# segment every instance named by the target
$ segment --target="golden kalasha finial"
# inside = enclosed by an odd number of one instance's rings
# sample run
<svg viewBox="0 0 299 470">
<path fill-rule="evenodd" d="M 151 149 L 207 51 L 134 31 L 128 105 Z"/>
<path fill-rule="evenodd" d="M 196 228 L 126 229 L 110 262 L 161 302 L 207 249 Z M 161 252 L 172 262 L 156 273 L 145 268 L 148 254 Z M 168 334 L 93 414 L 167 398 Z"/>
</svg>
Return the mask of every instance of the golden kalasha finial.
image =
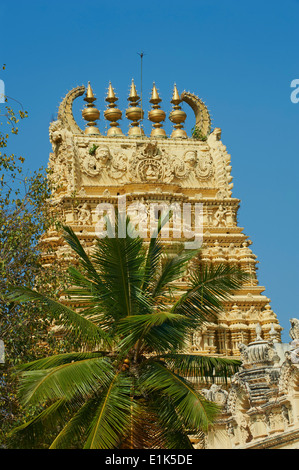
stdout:
<svg viewBox="0 0 299 470">
<path fill-rule="evenodd" d="M 123 134 L 121 130 L 118 126 L 119 126 L 117 120 L 121 119 L 122 115 L 122 112 L 116 107 L 115 103 L 118 99 L 115 95 L 114 90 L 112 87 L 111 83 L 109 81 L 109 86 L 107 96 L 105 100 L 108 102 L 108 108 L 104 111 L 104 115 L 107 120 L 110 121 L 110 127 L 107 132 L 107 136 L 122 136 Z"/>
<path fill-rule="evenodd" d="M 151 99 L 150 98 L 150 103 L 152 103 L 152 110 L 148 112 L 148 117 L 150 121 L 154 122 L 152 131 L 151 132 L 151 137 L 166 137 L 166 133 L 164 129 L 162 129 L 162 125 L 161 122 L 165 120 L 166 115 L 164 111 L 160 108 L 159 104 L 162 100 L 160 99 L 155 83 L 153 85 Z"/>
<path fill-rule="evenodd" d="M 186 118 L 186 114 L 181 108 L 179 105 L 182 101 L 178 92 L 176 85 L 174 85 L 173 97 L 172 98 L 171 102 L 174 106 L 172 111 L 169 116 L 170 121 L 174 123 L 174 129 L 171 135 L 171 138 L 187 138 L 187 134 L 185 130 L 183 128 L 183 124 Z"/>
<path fill-rule="evenodd" d="M 82 110 L 82 115 L 83 119 L 87 121 L 87 126 L 85 130 L 85 134 L 96 134 L 100 135 L 100 131 L 99 130 L 96 126 L 96 122 L 99 118 L 100 116 L 100 112 L 95 106 L 93 103 L 96 99 L 94 96 L 92 89 L 90 85 L 90 82 L 88 82 L 88 88 L 87 86 L 86 96 L 84 99 L 87 103 L 86 107 Z"/>
<path fill-rule="evenodd" d="M 130 94 L 127 101 L 131 101 L 130 106 L 126 111 L 126 116 L 129 120 L 133 121 L 130 126 L 131 126 L 128 133 L 129 136 L 143 136 L 144 132 L 142 128 L 141 129 L 139 125 L 139 121 L 143 118 L 144 114 L 143 110 L 138 105 L 140 97 L 138 96 L 134 82 L 133 78 L 132 80 Z"/>
</svg>

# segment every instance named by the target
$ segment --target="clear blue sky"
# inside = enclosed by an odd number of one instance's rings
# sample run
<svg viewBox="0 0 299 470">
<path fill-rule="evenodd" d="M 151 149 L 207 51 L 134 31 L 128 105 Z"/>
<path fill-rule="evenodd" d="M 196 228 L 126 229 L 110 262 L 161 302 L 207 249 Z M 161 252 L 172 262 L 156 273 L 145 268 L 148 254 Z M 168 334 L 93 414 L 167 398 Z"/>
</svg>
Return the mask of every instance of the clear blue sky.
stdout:
<svg viewBox="0 0 299 470">
<path fill-rule="evenodd" d="M 259 260 L 259 282 L 266 287 L 265 294 L 272 299 L 271 305 L 284 329 L 283 340 L 289 341 L 289 318 L 299 315 L 297 298 L 299 274 L 298 265 L 298 202 L 299 138 L 298 125 L 299 105 L 290 101 L 290 82 L 299 77 L 298 38 L 299 0 L 253 0 L 249 2 L 234 0 L 187 0 L 115 1 L 17 0 L 13 2 L 5 0 L 0 4 L 1 32 L 1 62 L 8 66 L 0 76 L 5 82 L 7 94 L 22 102 L 29 115 L 14 143 L 13 151 L 25 157 L 29 168 L 35 169 L 47 164 L 49 151 L 48 128 L 52 116 L 56 114 L 59 103 L 67 91 L 90 80 L 98 99 L 97 104 L 101 111 L 100 129 L 104 134 L 105 126 L 103 115 L 105 96 L 110 79 L 119 97 L 119 106 L 123 111 L 127 106 L 126 98 L 133 77 L 140 92 L 140 59 L 136 52 L 144 51 L 143 82 L 144 106 L 149 108 L 148 101 L 153 81 L 157 84 L 162 100 L 162 107 L 168 113 L 171 108 L 170 102 L 174 81 L 180 92 L 184 89 L 198 94 L 207 104 L 213 117 L 213 126 L 222 128 L 222 139 L 232 157 L 232 171 L 234 178 L 233 196 L 242 199 L 238 221 L 253 242 L 252 248 Z M 82 107 L 83 101 L 77 100 L 76 114 Z M 187 120 L 187 132 L 193 126 L 192 120 Z M 126 131 L 127 125 L 124 120 L 121 127 Z M 168 123 L 165 127 L 169 133 L 171 128 Z"/>
</svg>

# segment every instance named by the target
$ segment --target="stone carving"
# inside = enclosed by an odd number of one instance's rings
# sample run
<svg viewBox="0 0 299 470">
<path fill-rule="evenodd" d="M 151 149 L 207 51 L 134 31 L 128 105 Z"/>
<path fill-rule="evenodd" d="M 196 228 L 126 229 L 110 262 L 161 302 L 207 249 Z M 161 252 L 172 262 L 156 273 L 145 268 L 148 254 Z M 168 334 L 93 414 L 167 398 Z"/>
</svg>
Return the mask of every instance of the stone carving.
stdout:
<svg viewBox="0 0 299 470">
<path fill-rule="evenodd" d="M 231 197 L 231 173 L 230 156 L 221 141 L 221 131 L 218 127 L 210 134 L 210 122 L 207 109 L 203 102 L 193 94 L 183 92 L 184 100 L 195 112 L 196 124 L 207 137 L 205 141 L 191 139 L 153 139 L 147 136 L 128 138 L 123 134 L 120 138 L 84 133 L 77 125 L 72 114 L 72 106 L 74 99 L 84 93 L 84 87 L 77 87 L 66 95 L 59 108 L 58 121 L 50 125 L 50 137 L 53 149 L 50 159 L 54 180 L 60 187 L 55 196 L 60 203 L 66 221 L 78 225 L 90 235 L 82 238 L 82 243 L 88 245 L 88 239 L 93 233 L 98 220 L 95 212 L 90 213 L 89 206 L 92 202 L 94 209 L 100 202 L 115 203 L 119 194 L 127 194 L 130 201 L 142 202 L 143 196 L 146 205 L 153 201 L 173 207 L 177 204 L 180 209 L 184 203 L 191 204 L 202 203 L 204 215 L 204 250 L 203 263 L 224 263 L 240 265 L 244 270 L 252 272 L 255 277 L 251 284 L 246 282 L 240 293 L 230 302 L 225 305 L 221 325 L 218 321 L 216 326 L 201 336 L 202 332 L 194 336 L 191 348 L 194 352 L 215 353 L 239 356 L 237 344 L 241 342 L 245 344 L 254 337 L 253 331 L 257 321 L 261 322 L 264 334 L 268 337 L 271 322 L 277 326 L 277 335 L 279 339 L 281 329 L 274 313 L 269 314 L 265 306 L 268 300 L 258 287 L 254 292 L 249 286 L 259 286 L 256 277 L 256 260 L 248 246 L 242 246 L 247 237 L 239 229 L 237 222 L 239 200 Z M 170 226 L 170 230 L 177 226 L 174 211 Z M 145 222 L 139 214 L 133 214 L 138 222 Z M 168 244 L 170 252 L 174 249 L 172 241 Z M 73 207 L 77 207 L 73 218 Z M 254 310 L 251 315 L 250 309 L 254 305 Z"/>
<path fill-rule="evenodd" d="M 294 339 L 290 344 L 290 349 L 286 354 L 287 359 L 293 364 L 299 364 L 299 339 Z"/>
<path fill-rule="evenodd" d="M 282 405 L 282 416 L 286 424 L 289 425 L 291 421 L 291 411 L 290 407 L 286 406 L 287 405 Z"/>
<path fill-rule="evenodd" d="M 230 438 L 234 438 L 235 436 L 235 428 L 234 426 L 230 421 L 227 425 L 226 430 L 227 428 L 227 433 L 229 437 Z"/>
<path fill-rule="evenodd" d="M 90 208 L 87 203 L 85 203 L 77 207 L 77 224 L 80 225 L 87 225 L 91 224 L 92 220 L 91 219 L 91 213 Z"/>
<path fill-rule="evenodd" d="M 224 406 L 226 403 L 228 395 L 227 391 L 222 389 L 220 385 L 214 384 L 213 383 L 209 389 L 202 389 L 201 392 L 207 400 L 212 401 L 216 403 L 221 406 Z"/>
<path fill-rule="evenodd" d="M 86 195 L 86 192 L 84 188 L 85 187 L 81 187 L 79 191 L 78 192 L 78 196 L 83 197 L 87 196 Z"/>
<path fill-rule="evenodd" d="M 251 441 L 253 437 L 251 432 L 250 425 L 249 421 L 244 417 L 241 420 L 241 422 L 239 424 L 240 435 L 241 443 L 244 444 Z"/>
<path fill-rule="evenodd" d="M 61 103 L 59 107 L 58 114 L 58 119 L 61 123 L 63 127 L 69 131 L 74 134 L 82 134 L 83 132 L 77 124 L 73 116 L 72 108 L 74 100 L 85 93 L 85 86 L 79 86 L 69 91 Z"/>
<path fill-rule="evenodd" d="M 111 157 L 109 149 L 107 146 L 100 146 L 95 149 L 94 153 L 88 153 L 83 159 L 82 164 L 82 168 L 83 172 L 90 176 L 96 176 L 100 174 L 106 166 Z"/>
<path fill-rule="evenodd" d="M 126 173 L 128 168 L 128 164 L 127 159 L 128 161 L 128 157 L 125 153 L 119 152 L 113 156 L 110 167 L 108 169 L 108 173 L 111 178 L 115 179 L 119 179 L 123 177 Z"/>
<path fill-rule="evenodd" d="M 211 177 L 213 173 L 213 161 L 211 156 L 208 152 L 208 154 L 204 153 L 205 154 L 201 154 L 198 160 L 198 163 L 196 167 L 196 175 L 199 180 L 203 180 L 207 179 Z"/>
<path fill-rule="evenodd" d="M 221 189 L 217 191 L 216 197 L 219 199 L 224 199 L 228 197 L 229 197 L 229 195 L 228 191 L 224 189 Z"/>
<path fill-rule="evenodd" d="M 226 223 L 228 227 L 231 227 L 236 225 L 236 216 L 234 210 L 231 208 L 229 208 L 226 213 Z"/>
<path fill-rule="evenodd" d="M 72 153 L 73 145 L 73 140 L 71 132 L 64 128 L 60 120 L 51 122 L 49 130 L 50 141 L 54 152 L 50 154 L 49 165 L 52 172 L 51 177 L 52 181 L 59 187 L 71 189 L 72 183 L 72 171 L 73 151 Z"/>
<path fill-rule="evenodd" d="M 174 177 L 179 178 L 184 178 L 188 177 L 190 173 L 196 166 L 198 162 L 197 153 L 196 151 L 188 151 L 183 155 L 183 160 L 177 157 L 175 157 L 174 156 L 172 165 L 173 167 L 173 171 Z"/>
<path fill-rule="evenodd" d="M 241 353 L 241 356 L 244 364 L 266 363 L 271 362 L 278 359 L 274 347 L 272 340 L 268 341 L 262 340 L 260 335 L 261 331 L 261 328 L 257 326 L 257 338 L 255 342 L 251 343 L 247 346 L 241 343 L 238 346 Z"/>
<path fill-rule="evenodd" d="M 193 351 L 198 351 L 202 350 L 203 331 L 202 330 L 198 330 L 193 334 L 192 341 L 192 346 L 191 346 Z"/>
<path fill-rule="evenodd" d="M 262 331 L 260 323 L 257 323 L 256 328 L 256 341 L 262 341 L 262 336 L 261 338 Z"/>
<path fill-rule="evenodd" d="M 148 219 L 149 211 L 148 206 L 141 201 L 135 201 L 131 203 L 128 209 L 127 214 L 130 220 L 129 230 L 132 231 L 132 235 L 139 233 L 141 237 L 142 236 L 146 237 L 148 228 Z"/>
<path fill-rule="evenodd" d="M 292 318 L 291 320 L 290 318 L 291 328 L 289 332 L 290 336 L 293 340 L 299 339 L 299 320 L 296 318 Z"/>
<path fill-rule="evenodd" d="M 223 412 L 214 428 L 207 434 L 206 445 L 208 449 L 219 448 L 214 445 L 221 442 L 224 448 L 274 448 L 299 448 L 299 417 L 297 412 L 299 403 L 298 395 L 299 373 L 299 338 L 294 339 L 290 344 L 290 350 L 286 351 L 287 344 L 283 346 L 277 342 L 261 340 L 260 332 L 257 330 L 257 339 L 248 345 L 240 344 L 242 365 L 238 372 L 231 378 L 231 385 L 229 389 L 227 399 L 222 407 Z M 204 389 L 203 395 L 215 401 L 215 394 Z M 297 319 L 290 319 L 292 328 L 299 323 Z M 292 329 L 292 335 L 296 336 L 297 332 Z"/>
<path fill-rule="evenodd" d="M 214 220 L 213 225 L 217 227 L 222 227 L 226 225 L 226 216 L 227 212 L 224 208 L 222 204 L 220 204 L 220 205 L 214 216 Z"/>
<path fill-rule="evenodd" d="M 215 177 L 217 186 L 225 198 L 231 196 L 233 186 L 231 173 L 230 156 L 227 152 L 226 147 L 219 138 L 219 130 L 215 129 L 210 135 L 208 139 L 208 143 L 210 147 L 210 150 L 213 155 L 213 158 L 216 170 L 215 171 Z"/>
<path fill-rule="evenodd" d="M 186 179 L 192 174 L 201 181 L 208 180 L 213 174 L 213 161 L 211 156 L 203 151 L 199 157 L 196 150 L 187 150 L 182 156 L 176 155 L 170 156 L 163 147 L 159 148 L 157 143 L 140 144 L 133 149 L 121 148 L 108 149 L 108 147 L 102 145 L 95 149 L 91 155 L 81 142 L 79 146 L 81 154 L 80 159 L 83 173 L 95 177 L 101 175 L 104 171 L 110 178 L 121 181 L 138 181 L 150 183 L 161 182 L 169 183 L 176 179 L 181 180 Z"/>
<path fill-rule="evenodd" d="M 144 182 L 156 182 L 161 181 L 170 182 L 173 176 L 171 168 L 167 160 L 166 156 L 162 154 L 158 147 L 156 143 L 150 143 L 140 148 L 133 153 L 131 162 L 129 170 L 132 175 L 138 180 Z"/>
<path fill-rule="evenodd" d="M 203 101 L 194 94 L 184 91 L 181 95 L 181 99 L 187 103 L 191 107 L 194 112 L 196 121 L 195 126 L 202 131 L 203 135 L 207 136 L 211 130 L 211 120 L 209 112 L 206 105 L 203 102 Z"/>
</svg>

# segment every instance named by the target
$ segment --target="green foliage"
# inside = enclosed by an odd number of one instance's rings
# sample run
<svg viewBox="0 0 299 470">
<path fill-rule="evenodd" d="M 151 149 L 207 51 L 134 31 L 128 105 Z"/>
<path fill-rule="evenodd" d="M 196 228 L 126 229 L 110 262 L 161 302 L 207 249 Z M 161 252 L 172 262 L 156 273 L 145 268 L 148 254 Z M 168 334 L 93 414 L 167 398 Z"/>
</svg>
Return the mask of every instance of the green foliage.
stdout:
<svg viewBox="0 0 299 470">
<path fill-rule="evenodd" d="M 92 155 L 94 155 L 96 151 L 96 150 L 99 146 L 95 144 L 93 144 L 89 150 L 89 154 Z"/>
<path fill-rule="evenodd" d="M 9 150 L 19 133 L 19 123 L 29 115 L 23 109 L 16 111 L 9 105 L 6 97 L 6 103 L 0 106 L 0 130 L 0 255 L 0 339 L 4 341 L 5 349 L 5 363 L 0 365 L 0 445 L 4 446 L 4 435 L 11 426 L 22 422 L 23 410 L 18 403 L 16 395 L 16 380 L 12 372 L 12 368 L 19 363 L 32 360 L 47 354 L 55 352 L 57 348 L 53 335 L 49 329 L 53 319 L 39 306 L 31 303 L 21 306 L 7 301 L 5 297 L 9 285 L 20 285 L 38 289 L 42 286 L 44 292 L 50 292 L 52 296 L 58 295 L 56 291 L 64 278 L 64 273 L 59 271 L 59 265 L 54 273 L 52 269 L 43 268 L 41 262 L 39 244 L 41 236 L 55 221 L 53 217 L 49 201 L 51 193 L 47 170 L 40 169 L 30 174 L 25 167 L 25 158 L 17 156 Z M 36 406 L 32 410 L 25 413 L 36 412 Z"/>
<path fill-rule="evenodd" d="M 196 139 L 197 140 L 205 141 L 207 140 L 207 136 L 203 134 L 200 128 L 197 127 L 199 126 L 194 126 L 191 130 L 192 134 L 192 138 Z"/>
<path fill-rule="evenodd" d="M 64 238 L 78 256 L 79 267 L 69 269 L 70 288 L 64 292 L 70 298 L 67 308 L 47 296 L 23 287 L 11 287 L 7 299 L 10 303 L 26 305 L 28 301 L 52 313 L 55 319 L 58 314 L 65 329 L 81 336 L 84 351 L 55 355 L 20 366 L 20 400 L 24 407 L 43 407 L 33 418 L 15 429 L 10 435 L 10 447 L 33 447 L 106 449 L 119 448 L 192 448 L 188 435 L 206 431 L 219 412 L 218 406 L 202 397 L 197 385 L 202 380 L 225 380 L 237 370 L 240 361 L 185 354 L 189 336 L 205 322 L 215 318 L 222 308 L 221 304 L 247 279 L 247 275 L 235 268 L 224 265 L 202 269 L 200 263 L 189 264 L 190 260 L 197 259 L 199 252 L 181 252 L 170 262 L 161 262 L 165 259 L 159 233 L 146 247 L 140 238 L 99 238 L 93 252 L 89 257 L 74 233 L 69 227 L 64 227 Z M 185 295 L 177 297 L 178 282 L 188 265 L 191 272 Z M 75 308 L 78 304 L 84 306 L 79 313 Z"/>
</svg>

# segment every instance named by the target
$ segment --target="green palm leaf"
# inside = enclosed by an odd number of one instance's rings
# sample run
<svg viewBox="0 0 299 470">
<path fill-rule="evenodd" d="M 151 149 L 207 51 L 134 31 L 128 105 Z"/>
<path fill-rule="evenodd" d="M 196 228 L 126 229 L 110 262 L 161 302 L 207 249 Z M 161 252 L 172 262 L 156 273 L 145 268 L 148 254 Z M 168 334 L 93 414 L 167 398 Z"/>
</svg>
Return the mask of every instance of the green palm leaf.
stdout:
<svg viewBox="0 0 299 470">
<path fill-rule="evenodd" d="M 152 361 L 147 370 L 142 386 L 149 394 L 153 390 L 161 392 L 165 396 L 169 398 L 183 421 L 187 429 L 192 432 L 198 432 L 201 430 L 207 430 L 214 420 L 219 412 L 219 408 L 216 404 L 209 402 L 194 389 L 192 384 L 174 372 L 168 369 L 160 362 Z"/>
<path fill-rule="evenodd" d="M 198 254 L 198 250 L 189 250 L 183 252 L 168 259 L 166 261 L 162 267 L 161 273 L 158 277 L 154 286 L 152 290 L 152 296 L 155 298 L 162 296 L 169 293 L 169 290 L 175 289 L 175 286 L 171 285 L 174 281 L 178 281 L 185 274 L 188 263 L 193 258 Z"/>
<path fill-rule="evenodd" d="M 65 420 L 66 422 L 63 427 L 59 433 L 55 438 L 50 446 L 50 449 L 63 449 L 72 448 L 78 441 L 82 444 L 86 438 L 86 434 L 89 423 L 92 421 L 99 405 L 100 399 L 96 396 L 91 398 L 90 398 L 84 403 L 80 407 L 73 415 L 69 420 Z"/>
<path fill-rule="evenodd" d="M 187 377 L 194 382 L 210 381 L 227 382 L 227 379 L 237 372 L 241 364 L 239 360 L 226 358 L 205 356 L 179 353 L 173 354 L 170 353 L 159 356 L 156 358 L 163 360 L 171 370 L 185 377 Z"/>
<path fill-rule="evenodd" d="M 215 319 L 218 313 L 223 310 L 223 302 L 229 300 L 233 292 L 238 291 L 249 278 L 248 274 L 233 266 L 221 264 L 214 267 L 213 265 L 204 267 L 195 271 L 191 276 L 189 282 L 189 286 L 186 292 L 173 305 L 171 311 L 175 313 L 179 313 L 193 320 L 195 327 L 205 322 Z"/>
<path fill-rule="evenodd" d="M 30 448 L 35 440 L 43 438 L 45 431 L 45 427 L 50 427 L 57 426 L 65 418 L 66 404 L 66 399 L 58 399 L 53 403 L 29 421 L 13 429 L 8 435 L 11 441 L 16 443 L 17 446 L 20 442 L 24 446 Z"/>
<path fill-rule="evenodd" d="M 184 332 L 188 325 L 188 320 L 182 315 L 162 310 L 151 314 L 144 314 L 129 316 L 122 319 L 118 322 L 118 329 L 119 333 L 123 338 L 120 343 L 120 347 L 133 347 L 138 340 L 140 351 L 149 349 L 157 351 L 168 351 L 174 348 L 178 343 L 182 344 L 184 341 Z"/>
<path fill-rule="evenodd" d="M 72 249 L 76 252 L 79 257 L 79 262 L 91 279 L 98 280 L 98 274 L 96 270 L 89 257 L 85 251 L 78 238 L 74 232 L 71 228 L 67 226 L 63 226 L 63 236 L 66 241 Z"/>
<path fill-rule="evenodd" d="M 141 289 L 143 278 L 143 265 L 144 259 L 143 255 L 142 240 L 138 238 L 133 239 L 125 238 L 121 239 L 115 238 L 107 238 L 98 240 L 96 250 L 92 257 L 93 262 L 101 273 L 101 278 L 106 290 L 105 305 L 103 305 L 116 321 L 123 316 L 131 315 L 136 308 L 148 308 L 148 301 Z"/>
<path fill-rule="evenodd" d="M 77 395 L 82 396 L 87 396 L 91 393 L 96 391 L 105 386 L 113 374 L 113 368 L 110 362 L 105 358 L 90 358 L 57 366 L 50 369 L 40 369 L 25 371 L 21 374 L 20 393 L 21 399 L 24 404 L 38 404 L 48 400 L 53 400 L 64 398 L 68 400 Z"/>
<path fill-rule="evenodd" d="M 21 302 L 35 301 L 45 306 L 55 318 L 59 320 L 63 325 L 76 333 L 78 337 L 92 345 L 100 344 L 103 340 L 109 343 L 109 335 L 91 321 L 63 304 L 35 291 L 28 288 L 11 286 L 9 292 L 5 297 L 10 301 L 23 303 Z"/>
<path fill-rule="evenodd" d="M 159 432 L 155 436 L 152 443 L 153 448 L 178 449 L 194 449 L 187 434 L 186 429 L 183 424 L 182 421 L 170 399 L 168 399 L 164 396 L 154 391 L 151 394 L 148 405 L 149 409 L 155 413 L 157 421 L 159 424 Z"/>
<path fill-rule="evenodd" d="M 168 220 L 167 216 L 162 220 L 161 216 L 158 221 L 158 226 L 156 232 L 152 234 L 149 245 L 147 251 L 145 261 L 144 278 L 142 287 L 145 292 L 154 281 L 158 272 L 162 254 L 163 254 L 163 249 L 160 236 L 161 230 L 162 228 Z"/>
<path fill-rule="evenodd" d="M 121 441 L 129 431 L 130 425 L 130 421 L 129 417 L 134 413 L 134 403 L 131 398 L 130 393 L 131 384 L 128 378 L 121 374 L 117 374 L 110 383 L 109 387 L 105 391 L 102 396 L 89 427 L 89 432 L 84 447 L 86 449 L 111 449 L 120 445 Z"/>
<path fill-rule="evenodd" d="M 60 354 L 36 360 L 29 363 L 20 364 L 15 368 L 19 371 L 38 370 L 44 370 L 49 369 L 65 364 L 83 360 L 96 358 L 100 358 L 107 355 L 107 351 L 96 351 L 94 352 L 76 352 Z"/>
<path fill-rule="evenodd" d="M 71 286 L 66 292 L 67 300 L 63 304 L 32 290 L 13 286 L 7 297 L 10 302 L 37 302 L 69 331 L 73 331 L 82 342 L 82 352 L 70 352 L 38 360 L 19 366 L 20 380 L 19 394 L 25 406 L 45 407 L 31 421 L 19 427 L 15 435 L 27 434 L 32 447 L 41 434 L 43 426 L 54 436 L 51 448 L 68 448 L 109 449 L 121 447 L 193 448 L 188 435 L 206 431 L 218 415 L 219 407 L 204 398 L 196 388 L 200 380 L 225 380 L 237 370 L 239 361 L 223 358 L 215 358 L 185 353 L 186 341 L 195 330 L 212 319 L 216 320 L 224 305 L 249 277 L 235 267 L 224 265 L 202 267 L 191 262 L 198 252 L 189 250 L 165 261 L 160 236 L 161 228 L 164 222 L 160 218 L 157 232 L 146 247 L 140 238 L 121 237 L 109 238 L 97 239 L 92 255 L 88 256 L 75 233 L 69 227 L 64 227 L 64 238 L 79 258 L 79 268 L 70 267 L 68 272 Z M 188 265 L 191 270 L 185 293 L 178 298 L 180 283 Z"/>
</svg>

